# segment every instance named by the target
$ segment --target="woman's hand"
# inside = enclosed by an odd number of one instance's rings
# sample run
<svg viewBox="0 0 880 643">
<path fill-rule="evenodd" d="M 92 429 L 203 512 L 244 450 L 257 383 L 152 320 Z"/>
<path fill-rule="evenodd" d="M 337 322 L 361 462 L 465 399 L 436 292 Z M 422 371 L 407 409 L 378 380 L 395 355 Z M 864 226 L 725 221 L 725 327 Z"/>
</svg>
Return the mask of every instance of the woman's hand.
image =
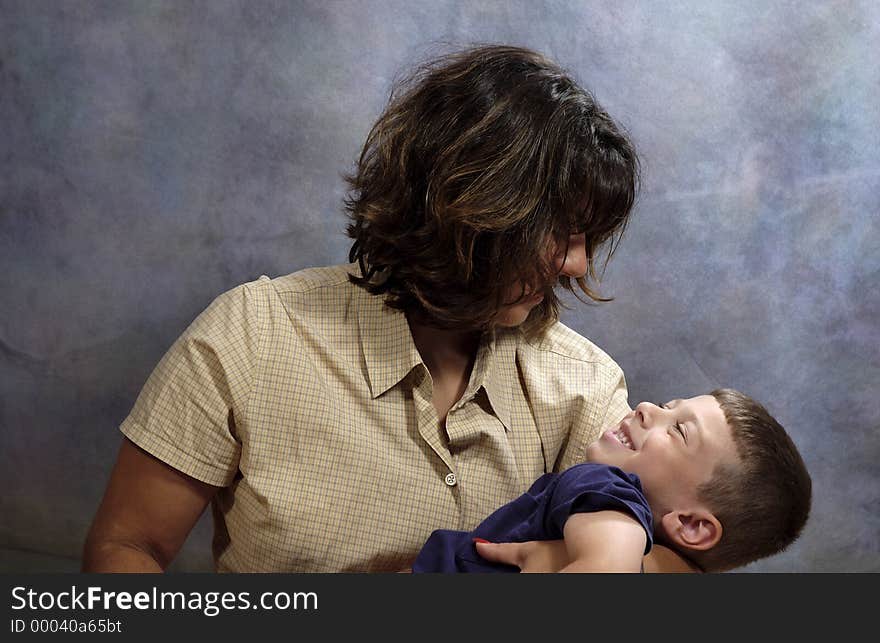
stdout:
<svg viewBox="0 0 880 643">
<path fill-rule="evenodd" d="M 476 542 L 475 545 L 478 553 L 484 558 L 491 561 L 517 566 L 524 573 L 555 573 L 570 563 L 564 540 L 554 541 L 532 541 L 520 543 L 490 543 Z"/>
</svg>

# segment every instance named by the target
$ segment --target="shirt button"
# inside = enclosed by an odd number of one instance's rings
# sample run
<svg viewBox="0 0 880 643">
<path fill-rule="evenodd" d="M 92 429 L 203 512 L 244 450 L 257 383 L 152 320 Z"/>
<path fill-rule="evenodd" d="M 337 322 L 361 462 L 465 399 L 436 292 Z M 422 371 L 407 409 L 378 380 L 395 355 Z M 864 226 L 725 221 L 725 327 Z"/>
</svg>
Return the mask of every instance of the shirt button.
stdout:
<svg viewBox="0 0 880 643">
<path fill-rule="evenodd" d="M 445 482 L 447 485 L 451 487 L 456 485 L 457 481 L 456 475 L 453 473 L 448 473 L 445 477 Z"/>
</svg>

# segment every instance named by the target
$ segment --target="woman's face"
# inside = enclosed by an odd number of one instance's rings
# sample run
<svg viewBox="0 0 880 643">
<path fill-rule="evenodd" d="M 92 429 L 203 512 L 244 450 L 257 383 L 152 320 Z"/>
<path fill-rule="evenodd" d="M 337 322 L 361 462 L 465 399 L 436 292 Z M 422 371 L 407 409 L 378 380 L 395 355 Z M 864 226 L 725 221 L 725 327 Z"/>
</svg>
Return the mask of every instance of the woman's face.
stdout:
<svg viewBox="0 0 880 643">
<path fill-rule="evenodd" d="M 532 309 L 543 301 L 545 289 L 551 287 L 531 284 L 525 284 L 521 281 L 517 281 L 508 290 L 505 297 L 505 301 L 513 302 L 503 306 L 496 315 L 495 322 L 498 326 L 507 327 L 514 327 L 520 325 L 526 320 Z M 587 269 L 586 242 L 584 233 L 569 236 L 566 243 L 553 243 L 548 252 L 548 258 L 556 270 L 558 276 L 565 276 L 575 279 L 585 276 Z"/>
</svg>

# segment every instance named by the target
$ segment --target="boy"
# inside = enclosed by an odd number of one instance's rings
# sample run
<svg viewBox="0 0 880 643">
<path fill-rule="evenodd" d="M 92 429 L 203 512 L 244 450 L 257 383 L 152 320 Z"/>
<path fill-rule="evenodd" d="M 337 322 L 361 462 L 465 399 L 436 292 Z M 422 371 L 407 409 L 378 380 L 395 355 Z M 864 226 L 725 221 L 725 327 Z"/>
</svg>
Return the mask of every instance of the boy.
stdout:
<svg viewBox="0 0 880 643">
<path fill-rule="evenodd" d="M 515 542 L 564 539 L 568 562 L 561 572 L 639 572 L 643 557 L 655 541 L 672 548 L 706 571 L 724 571 L 782 551 L 798 537 L 808 517 L 811 494 L 811 479 L 793 442 L 776 420 L 757 402 L 733 389 L 717 389 L 710 394 L 657 406 L 644 401 L 587 448 L 586 461 L 558 474 L 545 474 L 523 495 L 494 512 L 472 532 L 437 530 L 430 536 L 413 566 L 413 572 L 464 572 L 519 571 L 514 567 L 491 562 L 478 555 L 474 542 Z"/>
</svg>

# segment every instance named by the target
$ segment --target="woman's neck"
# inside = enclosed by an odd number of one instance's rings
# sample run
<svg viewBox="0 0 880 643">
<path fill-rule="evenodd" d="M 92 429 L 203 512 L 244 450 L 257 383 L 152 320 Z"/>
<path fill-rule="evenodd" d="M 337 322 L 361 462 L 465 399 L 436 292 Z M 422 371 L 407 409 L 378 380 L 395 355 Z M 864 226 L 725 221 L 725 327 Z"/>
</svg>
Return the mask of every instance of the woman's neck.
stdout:
<svg viewBox="0 0 880 643">
<path fill-rule="evenodd" d="M 430 373 L 436 378 L 451 370 L 454 371 L 469 370 L 475 358 L 481 335 L 481 331 L 469 330 L 445 329 L 435 327 L 415 320 L 408 315 L 407 318 L 414 343 Z"/>
</svg>

